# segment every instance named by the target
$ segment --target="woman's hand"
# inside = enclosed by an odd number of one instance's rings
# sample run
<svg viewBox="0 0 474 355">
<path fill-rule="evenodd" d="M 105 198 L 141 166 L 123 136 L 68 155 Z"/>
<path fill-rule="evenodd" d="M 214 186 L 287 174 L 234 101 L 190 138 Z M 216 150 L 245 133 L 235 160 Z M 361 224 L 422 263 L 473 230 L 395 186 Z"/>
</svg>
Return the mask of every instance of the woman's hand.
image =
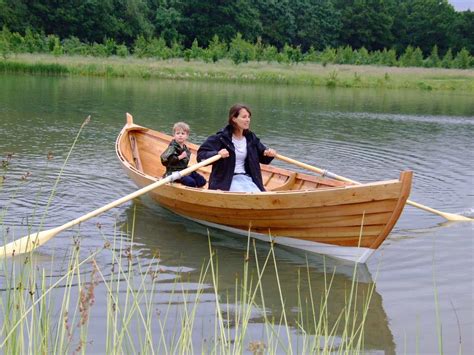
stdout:
<svg viewBox="0 0 474 355">
<path fill-rule="evenodd" d="M 269 148 L 264 151 L 264 156 L 270 157 L 274 157 L 278 154 L 277 153 L 274 149 Z"/>
<path fill-rule="evenodd" d="M 222 158 L 226 158 L 229 157 L 229 151 L 228 153 L 227 149 L 223 148 L 225 149 L 220 149 L 222 150 L 218 151 L 218 153 Z"/>
</svg>

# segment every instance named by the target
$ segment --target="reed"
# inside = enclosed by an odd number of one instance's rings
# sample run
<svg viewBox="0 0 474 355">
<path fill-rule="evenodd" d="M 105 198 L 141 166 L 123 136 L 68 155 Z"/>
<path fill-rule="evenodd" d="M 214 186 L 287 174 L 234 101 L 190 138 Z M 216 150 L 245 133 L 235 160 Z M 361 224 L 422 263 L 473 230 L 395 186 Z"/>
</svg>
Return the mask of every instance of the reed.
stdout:
<svg viewBox="0 0 474 355">
<path fill-rule="evenodd" d="M 189 289 L 185 273 L 177 273 L 171 283 L 158 258 L 140 258 L 140 251 L 134 248 L 135 212 L 130 226 L 116 226 L 112 231 L 99 228 L 104 245 L 93 252 L 83 250 L 81 240 L 89 236 L 75 232 L 66 255 L 52 256 L 48 270 L 33 252 L 0 261 L 1 274 L 0 305 L 0 352 L 20 354 L 27 353 L 141 353 L 145 354 L 178 353 L 215 353 L 238 354 L 248 351 L 253 353 L 326 354 L 337 352 L 356 353 L 364 351 L 364 326 L 370 303 L 370 291 L 360 310 L 356 298 L 357 278 L 353 276 L 350 294 L 345 305 L 335 317 L 328 309 L 331 303 L 333 274 L 325 272 L 324 291 L 321 295 L 312 294 L 309 263 L 304 270 L 299 270 L 299 281 L 309 283 L 310 296 L 299 293 L 297 321 L 293 322 L 285 312 L 285 290 L 280 282 L 277 259 L 272 244 L 266 256 L 260 259 L 254 240 L 248 239 L 246 252 L 242 259 L 241 277 L 236 277 L 233 290 L 223 289 L 220 284 L 219 261 L 217 251 L 213 248 L 209 238 L 209 257 L 203 263 L 194 289 Z M 262 283 L 262 277 L 274 272 L 282 315 L 277 317 L 268 314 L 265 300 L 268 295 Z M 204 312 L 210 320 L 210 326 L 202 341 L 203 324 L 199 322 Z M 49 205 L 68 160 L 67 156 L 48 200 Z M 95 319 L 93 327 L 101 330 L 101 334 L 90 333 L 91 319 Z M 5 227 L 1 228 L 5 243 L 10 236 Z M 73 149 L 86 119 L 71 147 L 68 157 Z M 2 207 L 1 216 L 7 214 L 7 207 Z M 254 329 L 256 324 L 261 328 L 257 336 Z M 46 217 L 47 209 L 41 217 L 41 225 Z M 3 172 L 7 172 L 9 164 L 5 163 Z M 10 237 L 16 237 L 13 229 Z"/>
<path fill-rule="evenodd" d="M 282 63 L 249 62 L 236 65 L 227 60 L 223 60 L 216 63 L 209 63 L 179 59 L 158 60 L 129 57 L 124 58 L 118 57 L 103 58 L 79 56 L 56 56 L 44 54 L 19 54 L 14 57 L 0 60 L 0 72 L 9 73 L 21 73 L 47 75 L 65 75 L 110 77 L 114 78 L 123 77 L 152 79 L 195 80 L 247 83 L 262 83 L 278 85 L 295 85 L 362 88 L 409 89 L 434 90 L 447 90 L 474 91 L 474 70 L 430 68 L 403 68 L 397 67 L 346 65 L 324 65 L 312 63 L 293 65 Z"/>
<path fill-rule="evenodd" d="M 37 265 L 33 254 L 2 260 L 5 278 L 0 297 L 0 312 L 4 315 L 0 328 L 0 351 L 7 353 L 86 353 L 90 351 L 109 353 L 191 353 L 198 352 L 239 354 L 249 350 L 255 353 L 297 353 L 328 354 L 334 352 L 363 352 L 364 320 L 369 309 L 370 293 L 362 309 L 355 309 L 355 298 L 348 297 L 346 306 L 337 317 L 335 324 L 329 320 L 328 305 L 331 300 L 331 284 L 334 274 L 326 274 L 325 291 L 321 296 L 311 294 L 309 303 L 306 295 L 300 295 L 297 327 L 291 326 L 285 311 L 285 292 L 279 280 L 278 267 L 273 245 L 261 264 L 254 243 L 248 242 L 247 251 L 243 258 L 242 277 L 235 280 L 234 294 L 219 289 L 219 261 L 209 239 L 209 259 L 203 263 L 195 291 L 191 292 L 179 281 L 186 275 L 178 275 L 168 293 L 169 297 L 158 314 L 156 308 L 163 296 L 160 286 L 171 286 L 160 280 L 161 276 L 159 258 L 141 259 L 133 247 L 134 226 L 129 230 L 121 231 L 117 226 L 110 241 L 102 230 L 104 246 L 84 257 L 81 245 L 82 236 L 77 234 L 68 254 L 65 267 L 59 267 L 57 261 L 53 262 L 49 273 Z M 279 319 L 269 318 L 265 308 L 265 290 L 261 283 L 263 274 L 269 272 L 269 264 L 273 266 L 283 313 Z M 208 303 L 211 295 L 214 306 L 214 335 L 203 342 L 197 341 L 201 328 L 198 321 L 201 308 Z M 94 327 L 104 329 L 105 341 L 101 349 L 93 344 L 97 339 L 89 334 L 89 323 L 94 316 Z M 255 340 L 249 329 L 256 314 L 262 318 L 262 339 Z M 306 333 L 305 323 L 311 323 L 315 332 Z M 305 274 L 309 278 L 310 269 L 308 265 L 305 272 L 298 275 L 302 282 Z M 104 258 L 111 261 L 104 266 L 96 261 Z M 97 310 L 96 303 L 105 304 L 105 309 Z M 351 293 L 358 287 L 354 277 Z M 97 319 L 95 312 L 101 314 L 102 319 Z M 61 274 L 57 274 L 58 269 L 64 270 Z M 103 328 L 96 323 L 105 323 Z"/>
</svg>

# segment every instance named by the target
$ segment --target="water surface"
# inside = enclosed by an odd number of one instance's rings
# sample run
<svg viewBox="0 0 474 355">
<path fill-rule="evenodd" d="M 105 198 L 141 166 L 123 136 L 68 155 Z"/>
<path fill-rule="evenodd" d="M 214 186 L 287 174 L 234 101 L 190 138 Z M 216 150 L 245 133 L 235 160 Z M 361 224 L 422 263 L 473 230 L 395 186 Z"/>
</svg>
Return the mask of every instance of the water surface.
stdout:
<svg viewBox="0 0 474 355">
<path fill-rule="evenodd" d="M 397 178 L 401 170 L 410 169 L 416 173 L 410 199 L 440 210 L 474 216 L 473 180 L 474 172 L 474 101 L 472 95 L 463 93 L 372 89 L 333 89 L 319 88 L 127 79 L 63 78 L 2 75 L 0 79 L 0 153 L 4 159 L 13 153 L 0 194 L 3 223 L 2 235 L 23 236 L 29 226 L 48 228 L 60 225 L 135 190 L 135 186 L 121 170 L 114 151 L 115 138 L 125 122 L 125 112 L 131 112 L 138 124 L 169 133 L 174 122 L 182 119 L 192 125 L 191 141 L 199 143 L 224 125 L 228 108 L 235 102 L 245 102 L 253 108 L 252 128 L 265 144 L 288 156 L 362 182 Z M 376 284 L 367 322 L 365 350 L 389 353 L 438 353 L 437 311 L 441 320 L 444 353 L 468 352 L 473 346 L 473 281 L 473 231 L 471 223 L 447 223 L 440 217 L 408 206 L 391 235 L 365 266 L 359 270 L 362 294 Z M 171 296 L 169 290 L 177 284 L 194 292 L 203 260 L 209 257 L 208 229 L 177 217 L 142 197 L 81 225 L 83 256 L 102 246 L 117 225 L 125 233 L 124 242 L 130 244 L 130 225 L 135 217 L 134 247 L 139 258 L 151 261 L 158 255 L 162 278 L 157 308 L 164 307 Z M 210 230 L 211 241 L 222 263 L 220 274 L 223 299 L 233 292 L 235 278 L 242 270 L 246 242 L 220 231 Z M 296 283 L 298 272 L 306 269 L 306 256 L 287 249 L 277 248 L 279 277 L 285 290 L 285 308 L 296 340 L 300 333 L 296 316 L 300 304 Z M 60 234 L 37 251 L 34 262 L 60 276 L 64 264 L 57 262 L 67 256 L 78 232 L 74 229 Z M 338 314 L 344 305 L 344 297 L 352 281 L 352 269 L 339 265 L 334 280 L 331 314 Z M 199 314 L 202 331 L 196 342 L 213 336 L 214 307 L 212 292 L 208 292 Z M 46 218 L 42 219 L 55 179 L 79 128 L 87 115 L 93 116 L 79 138 L 48 209 Z M 270 313 L 278 318 L 282 310 L 273 274 L 270 269 L 263 282 L 267 290 L 265 305 Z M 321 294 L 324 289 L 324 259 L 312 255 L 308 260 L 313 294 Z M 89 333 L 100 330 L 106 304 L 98 298 Z M 262 319 L 255 315 L 250 328 L 250 339 L 259 339 Z M 97 262 L 105 268 L 110 265 L 109 254 L 102 253 Z M 100 336 L 91 346 L 90 351 L 101 351 Z M 263 258 L 268 252 L 267 245 L 256 243 Z M 308 295 L 308 280 L 300 282 L 303 294 Z M 182 300 L 176 299 L 176 309 L 182 307 Z M 5 275 L 0 274 L 0 285 L 5 283 Z M 28 172 L 32 173 L 25 181 L 21 177 Z M 96 293 L 106 292 L 98 286 Z M 312 334 L 310 325 L 304 331 Z"/>
</svg>

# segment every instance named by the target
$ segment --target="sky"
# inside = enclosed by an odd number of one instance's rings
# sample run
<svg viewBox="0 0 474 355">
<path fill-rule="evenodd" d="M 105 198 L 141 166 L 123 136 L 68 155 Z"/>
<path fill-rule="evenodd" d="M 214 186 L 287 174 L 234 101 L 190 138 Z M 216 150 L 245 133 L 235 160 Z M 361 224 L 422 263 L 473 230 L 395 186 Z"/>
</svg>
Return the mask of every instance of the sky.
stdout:
<svg viewBox="0 0 474 355">
<path fill-rule="evenodd" d="M 449 0 L 449 3 L 452 4 L 457 11 L 463 11 L 468 9 L 473 10 L 474 10 L 474 0 Z"/>
</svg>

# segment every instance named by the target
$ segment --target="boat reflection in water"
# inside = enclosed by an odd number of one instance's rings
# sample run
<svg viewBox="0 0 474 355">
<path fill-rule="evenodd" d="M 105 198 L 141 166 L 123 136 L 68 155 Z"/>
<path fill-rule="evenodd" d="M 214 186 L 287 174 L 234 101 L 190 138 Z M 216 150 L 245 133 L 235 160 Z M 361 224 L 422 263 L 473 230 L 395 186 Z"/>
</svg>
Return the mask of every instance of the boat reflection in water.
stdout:
<svg viewBox="0 0 474 355">
<path fill-rule="evenodd" d="M 210 230 L 199 224 L 186 220 L 156 205 L 148 196 L 136 201 L 126 212 L 127 222 L 135 218 L 134 237 L 134 253 L 143 260 L 157 258 L 161 271 L 156 288 L 158 295 L 157 306 L 163 313 L 170 302 L 176 307 L 184 307 L 184 299 L 182 290 L 186 290 L 186 303 L 192 302 L 198 289 L 203 292 L 200 298 L 202 308 L 198 313 L 199 333 L 204 332 L 200 338 L 210 339 L 214 336 L 215 300 L 210 272 L 203 285 L 198 284 L 202 267 L 208 262 L 210 253 L 207 235 L 210 235 L 211 248 L 215 251 L 218 274 L 218 292 L 221 308 L 227 315 L 231 328 L 234 318 L 232 313 L 240 304 L 240 285 L 237 293 L 234 287 L 242 282 L 247 244 L 242 238 L 222 231 Z M 344 312 L 355 279 L 355 289 L 351 311 L 357 314 L 356 324 L 360 324 L 367 296 L 372 292 L 365 322 L 363 350 L 383 351 L 387 354 L 396 353 L 393 336 L 389 328 L 387 316 L 383 308 L 382 299 L 365 264 L 345 263 L 340 261 L 311 253 L 307 255 L 277 246 L 274 250 L 288 324 L 292 329 L 291 341 L 296 343 L 303 331 L 307 335 L 315 334 L 315 323 L 310 301 L 310 286 L 313 297 L 317 321 L 321 302 L 326 290 L 330 288 L 327 304 L 327 318 L 329 329 L 336 325 L 340 316 L 339 324 L 333 334 L 336 339 L 342 336 L 344 325 Z M 270 259 L 262 278 L 266 317 L 278 324 L 282 318 L 282 308 L 273 259 Z M 262 302 L 259 291 L 248 327 L 249 339 L 263 339 L 264 319 Z M 257 252 L 260 269 L 270 251 L 269 244 L 257 241 L 255 245 Z M 255 286 L 257 276 L 253 245 L 251 246 L 249 268 Z M 286 333 L 280 329 L 280 336 Z"/>
</svg>

